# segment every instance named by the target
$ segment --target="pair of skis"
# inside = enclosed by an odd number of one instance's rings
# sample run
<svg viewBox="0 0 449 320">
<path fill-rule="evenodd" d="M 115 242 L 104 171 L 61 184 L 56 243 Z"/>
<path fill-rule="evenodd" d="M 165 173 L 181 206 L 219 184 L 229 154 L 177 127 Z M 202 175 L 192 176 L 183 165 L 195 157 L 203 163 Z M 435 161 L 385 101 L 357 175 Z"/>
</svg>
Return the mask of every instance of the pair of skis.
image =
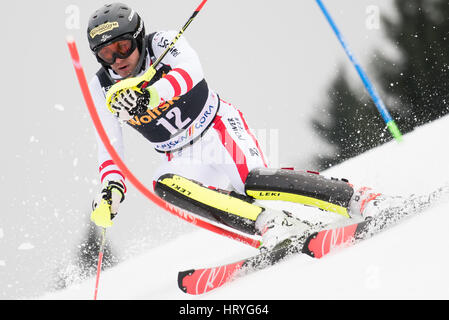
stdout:
<svg viewBox="0 0 449 320">
<path fill-rule="evenodd" d="M 366 239 L 396 224 L 402 219 L 419 213 L 431 206 L 444 196 L 449 195 L 449 186 L 444 186 L 426 195 L 406 198 L 400 207 L 393 207 L 382 210 L 379 214 L 366 220 L 344 226 L 324 229 L 317 231 L 311 231 L 296 238 L 288 239 L 270 251 L 264 251 L 254 256 L 228 264 L 209 268 L 195 269 L 184 271 L 178 273 L 178 287 L 187 294 L 198 295 L 209 292 L 244 275 L 269 267 L 295 254 L 305 254 L 315 258 L 321 258 L 335 249 L 352 245 Z"/>
</svg>

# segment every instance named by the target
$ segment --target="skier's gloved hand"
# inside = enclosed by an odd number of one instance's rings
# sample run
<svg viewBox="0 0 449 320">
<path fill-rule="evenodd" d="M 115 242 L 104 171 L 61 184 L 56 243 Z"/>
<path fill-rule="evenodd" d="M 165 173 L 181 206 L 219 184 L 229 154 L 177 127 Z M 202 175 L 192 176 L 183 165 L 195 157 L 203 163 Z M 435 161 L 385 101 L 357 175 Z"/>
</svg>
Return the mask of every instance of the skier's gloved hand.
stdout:
<svg viewBox="0 0 449 320">
<path fill-rule="evenodd" d="M 127 89 L 119 93 L 119 94 L 111 104 L 111 108 L 115 110 L 115 115 L 120 119 L 124 121 L 130 120 L 135 113 L 137 108 L 138 92 L 131 89 Z"/>
<path fill-rule="evenodd" d="M 106 228 L 112 226 L 112 220 L 118 212 L 118 208 L 120 203 L 125 199 L 125 187 L 121 182 L 117 181 L 106 181 L 102 189 L 92 204 L 93 211 L 91 215 L 91 220 L 98 226 Z"/>
<path fill-rule="evenodd" d="M 112 103 L 111 106 L 115 111 L 118 118 L 124 121 L 128 121 L 129 120 L 136 115 L 143 113 L 149 108 L 154 108 L 158 106 L 160 101 L 159 95 L 156 89 L 152 86 L 151 86 L 139 92 L 131 88 L 122 91 Z"/>
</svg>

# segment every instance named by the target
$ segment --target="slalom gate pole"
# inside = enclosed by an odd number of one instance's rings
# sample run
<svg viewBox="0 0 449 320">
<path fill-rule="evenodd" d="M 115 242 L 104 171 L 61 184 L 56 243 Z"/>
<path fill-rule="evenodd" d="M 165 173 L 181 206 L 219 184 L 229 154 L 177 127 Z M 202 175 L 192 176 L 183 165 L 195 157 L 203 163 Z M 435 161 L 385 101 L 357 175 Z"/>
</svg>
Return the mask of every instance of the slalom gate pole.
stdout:
<svg viewBox="0 0 449 320">
<path fill-rule="evenodd" d="M 106 228 L 102 228 L 101 238 L 101 242 L 99 252 L 98 259 L 97 270 L 94 295 L 94 300 L 97 300 L 98 289 L 100 276 L 102 266 L 102 262 L 104 253 L 104 249 L 106 238 Z"/>
<path fill-rule="evenodd" d="M 142 184 L 128 168 L 112 145 L 107 135 L 96 110 L 81 63 L 75 40 L 70 35 L 67 39 L 67 43 L 78 80 L 85 102 L 97 132 L 101 140 L 114 162 L 119 168 L 127 180 L 131 182 L 139 191 L 151 201 L 163 209 L 180 218 L 188 222 L 213 232 L 238 241 L 256 248 L 260 246 L 260 241 L 256 239 L 225 229 L 210 223 L 195 216 L 190 213 L 171 204 L 162 199 L 152 192 Z M 203 1 L 197 10 L 200 11 L 206 0 Z"/>
<path fill-rule="evenodd" d="M 399 129 L 394 120 L 393 120 L 386 107 L 373 85 L 350 49 L 338 28 L 324 4 L 321 0 L 316 0 L 317 3 L 330 25 L 334 32 L 360 77 L 365 87 L 369 93 L 378 110 L 386 124 L 392 136 L 398 141 L 402 141 L 402 135 Z"/>
</svg>

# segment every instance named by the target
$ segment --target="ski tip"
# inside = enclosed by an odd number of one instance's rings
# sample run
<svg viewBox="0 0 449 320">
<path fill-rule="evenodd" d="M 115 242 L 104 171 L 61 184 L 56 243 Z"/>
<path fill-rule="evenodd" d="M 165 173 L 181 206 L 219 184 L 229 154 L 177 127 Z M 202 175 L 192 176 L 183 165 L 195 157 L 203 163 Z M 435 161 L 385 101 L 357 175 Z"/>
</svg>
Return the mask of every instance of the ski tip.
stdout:
<svg viewBox="0 0 449 320">
<path fill-rule="evenodd" d="M 187 291 L 187 287 L 184 286 L 183 281 L 186 276 L 188 276 L 192 275 L 195 271 L 194 269 L 190 269 L 192 270 L 182 271 L 178 272 L 178 285 L 179 289 L 183 291 L 184 293 L 188 293 Z"/>
</svg>

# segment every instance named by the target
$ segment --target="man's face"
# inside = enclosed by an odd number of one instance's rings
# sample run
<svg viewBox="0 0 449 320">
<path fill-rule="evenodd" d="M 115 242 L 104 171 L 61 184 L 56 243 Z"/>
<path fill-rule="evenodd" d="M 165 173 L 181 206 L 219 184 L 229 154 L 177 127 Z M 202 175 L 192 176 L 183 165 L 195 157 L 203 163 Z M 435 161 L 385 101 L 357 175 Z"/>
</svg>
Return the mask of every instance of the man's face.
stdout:
<svg viewBox="0 0 449 320">
<path fill-rule="evenodd" d="M 110 65 L 114 72 L 115 72 L 123 78 L 127 77 L 128 76 L 134 71 L 138 63 L 139 57 L 140 57 L 139 50 L 136 48 L 131 55 L 127 58 L 123 59 L 117 58 L 114 64 Z"/>
</svg>

